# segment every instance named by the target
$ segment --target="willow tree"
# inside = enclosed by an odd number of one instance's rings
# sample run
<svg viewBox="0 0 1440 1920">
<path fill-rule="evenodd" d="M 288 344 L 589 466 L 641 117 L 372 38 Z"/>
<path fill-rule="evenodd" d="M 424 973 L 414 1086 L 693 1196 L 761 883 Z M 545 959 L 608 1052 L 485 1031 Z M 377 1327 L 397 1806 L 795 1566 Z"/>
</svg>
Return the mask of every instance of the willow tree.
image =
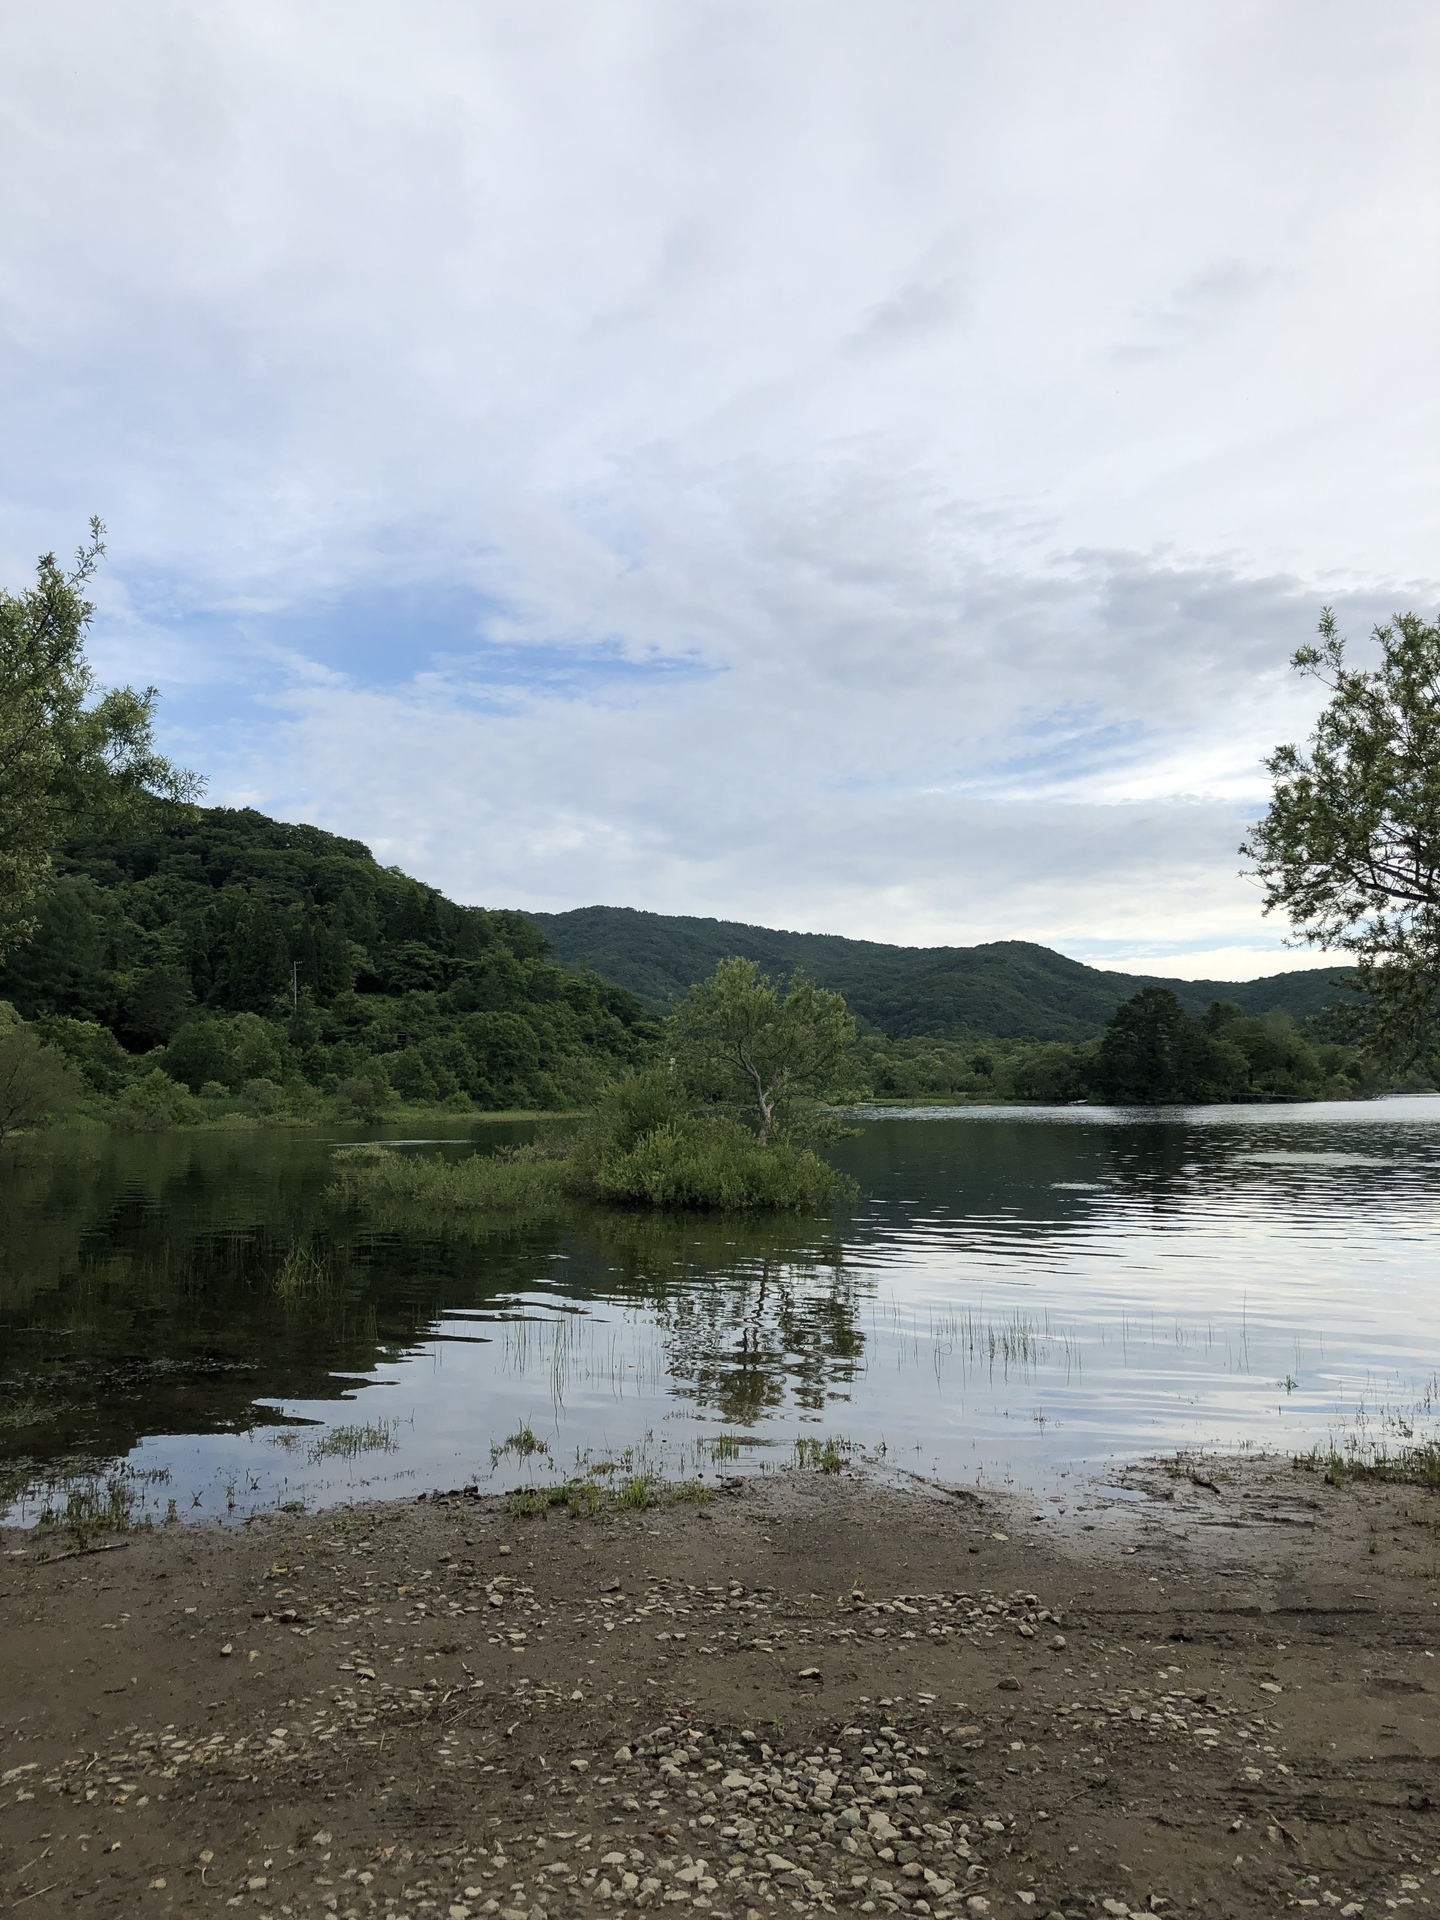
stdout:
<svg viewBox="0 0 1440 1920">
<path fill-rule="evenodd" d="M 1304 942 L 1355 955 L 1360 984 L 1369 996 L 1369 1037 L 1376 1051 L 1403 1066 L 1434 1053 L 1440 993 L 1440 627 L 1408 612 L 1373 630 L 1381 660 L 1371 671 L 1348 665 L 1332 611 L 1326 608 L 1320 623 L 1320 644 L 1299 648 L 1292 666 L 1324 684 L 1331 694 L 1306 747 L 1282 745 L 1265 762 L 1274 782 L 1270 808 L 1242 848 L 1265 887 L 1265 911 L 1284 911 Z"/>
<path fill-rule="evenodd" d="M 156 689 L 97 689 L 84 644 L 95 609 L 84 593 L 104 551 L 102 523 L 92 518 L 89 541 L 78 550 L 74 567 L 64 571 L 52 552 L 39 558 L 35 586 L 15 595 L 0 589 L 0 953 L 24 940 L 34 927 L 30 910 L 48 883 L 55 851 L 71 834 L 115 828 L 147 796 L 189 803 L 202 790 L 198 777 L 176 768 L 155 749 L 153 734 Z"/>
<path fill-rule="evenodd" d="M 751 1115 L 763 1145 L 788 1101 L 822 1096 L 833 1088 L 856 1032 L 842 995 L 817 987 L 798 970 L 785 985 L 777 986 L 761 974 L 755 961 L 736 957 L 720 961 L 711 977 L 693 986 L 673 1017 L 672 1035 L 690 1073 L 729 1104 Z"/>
</svg>

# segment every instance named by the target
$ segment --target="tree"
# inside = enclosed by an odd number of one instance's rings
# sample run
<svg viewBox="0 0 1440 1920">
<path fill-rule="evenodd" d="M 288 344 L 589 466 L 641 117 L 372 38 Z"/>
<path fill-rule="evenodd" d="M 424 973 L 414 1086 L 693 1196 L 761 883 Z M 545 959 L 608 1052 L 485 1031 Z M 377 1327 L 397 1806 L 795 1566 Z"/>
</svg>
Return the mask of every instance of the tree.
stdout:
<svg viewBox="0 0 1440 1920">
<path fill-rule="evenodd" d="M 765 1144 L 782 1104 L 797 1097 L 822 1095 L 829 1091 L 855 1035 L 855 1024 L 840 994 L 818 988 L 797 969 L 783 990 L 761 975 L 756 961 L 735 957 L 720 962 L 711 978 L 693 986 L 674 1016 L 673 1031 L 679 1054 L 690 1068 L 709 1078 L 721 1097 L 752 1111 L 758 1118 L 759 1140 Z"/>
<path fill-rule="evenodd" d="M 0 590 L 0 953 L 26 938 L 34 923 L 27 911 L 45 887 L 53 853 L 66 836 L 83 829 L 102 831 L 119 823 L 144 795 L 189 802 L 201 791 L 197 776 L 177 769 L 155 750 L 152 735 L 156 689 L 113 688 L 98 694 L 83 646 L 94 609 L 83 593 L 104 551 L 102 523 L 92 518 L 89 542 L 78 550 L 74 569 L 66 574 L 51 553 L 39 558 L 36 585 L 17 596 Z"/>
<path fill-rule="evenodd" d="M 1283 744 L 1264 762 L 1275 784 L 1269 809 L 1241 849 L 1265 887 L 1264 911 L 1285 911 L 1303 942 L 1355 954 L 1360 981 L 1371 1000 L 1370 1038 L 1378 1051 L 1406 1066 L 1431 1051 L 1440 976 L 1440 627 L 1407 612 L 1373 631 L 1382 659 L 1373 671 L 1348 667 L 1332 610 L 1326 608 L 1319 623 L 1320 645 L 1299 648 L 1291 664 L 1330 689 L 1331 698 L 1317 721 L 1307 750 Z"/>
<path fill-rule="evenodd" d="M 1154 1104 L 1222 1100 L 1244 1090 L 1249 1079 L 1245 1057 L 1187 1014 L 1171 990 L 1149 986 L 1121 1004 L 1104 1030 L 1093 1067 L 1094 1084 L 1106 1098 L 1120 1104 Z"/>
<path fill-rule="evenodd" d="M 0 1141 L 16 1130 L 34 1127 L 73 1108 L 81 1088 L 78 1074 L 62 1053 L 41 1043 L 31 1028 L 17 1022 L 0 1034 Z M 0 1003 L 0 1009 L 8 1013 L 5 1003 Z"/>
</svg>

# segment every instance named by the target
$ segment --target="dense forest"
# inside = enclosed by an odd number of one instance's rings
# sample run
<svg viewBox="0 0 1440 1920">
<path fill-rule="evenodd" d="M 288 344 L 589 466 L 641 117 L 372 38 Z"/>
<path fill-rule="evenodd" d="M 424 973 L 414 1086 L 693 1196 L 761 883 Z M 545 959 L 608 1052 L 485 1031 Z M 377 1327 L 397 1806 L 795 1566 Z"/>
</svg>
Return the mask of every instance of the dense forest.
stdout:
<svg viewBox="0 0 1440 1920">
<path fill-rule="evenodd" d="M 544 935 L 522 914 L 456 906 L 436 891 L 378 863 L 363 844 L 247 810 L 167 808 L 157 803 L 127 834 L 67 843 L 55 864 L 55 881 L 39 902 L 37 931 L 0 964 L 0 996 L 75 1063 L 94 1092 L 163 1107 L 177 1089 L 215 1101 L 238 1094 L 260 1110 L 328 1093 L 362 1111 L 397 1096 L 410 1104 L 552 1108 L 581 1100 L 652 1046 L 656 1026 L 634 995 L 588 972 L 567 969 L 551 958 Z"/>
<path fill-rule="evenodd" d="M 562 914 L 532 914 L 562 962 L 588 967 L 657 1006 L 670 1006 L 730 954 L 754 959 L 770 974 L 786 974 L 801 966 L 817 984 L 841 992 L 861 1022 L 891 1037 L 932 1039 L 1003 1038 L 1079 1042 L 1097 1038 L 1120 1003 L 1149 986 L 1170 990 L 1187 1013 L 1197 1017 L 1216 1001 L 1234 1004 L 1244 1015 L 1263 1016 L 1278 1009 L 1300 1022 L 1347 998 L 1354 969 L 1334 967 L 1275 975 L 1243 983 L 1158 979 L 1101 971 L 1033 943 L 1010 941 L 967 947 L 916 948 L 621 908 L 589 907 Z"/>
</svg>

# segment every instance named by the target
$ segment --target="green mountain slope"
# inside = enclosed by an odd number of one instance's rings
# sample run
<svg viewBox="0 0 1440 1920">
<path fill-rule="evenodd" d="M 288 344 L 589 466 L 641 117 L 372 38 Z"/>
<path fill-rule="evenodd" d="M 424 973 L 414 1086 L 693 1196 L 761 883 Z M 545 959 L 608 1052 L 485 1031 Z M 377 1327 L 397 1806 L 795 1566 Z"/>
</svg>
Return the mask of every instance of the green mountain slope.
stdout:
<svg viewBox="0 0 1440 1920">
<path fill-rule="evenodd" d="M 537 926 L 523 915 L 455 905 L 431 888 L 379 864 L 364 845 L 308 826 L 278 822 L 252 810 L 203 809 L 188 821 L 157 807 L 144 827 L 127 838 L 68 846 L 34 938 L 0 966 L 0 995 L 78 1062 L 99 1092 L 112 1093 L 157 1066 L 193 1091 L 266 1082 L 278 1088 L 333 1090 L 342 1083 L 367 1080 L 417 1103 L 448 1101 L 490 1107 L 567 1105 L 641 1053 L 654 1027 L 639 1001 L 617 985 L 555 963 Z"/>
<path fill-rule="evenodd" d="M 995 1036 L 1077 1041 L 1095 1037 L 1121 1001 L 1158 979 L 1096 970 L 1035 943 L 1000 942 L 965 948 L 916 948 L 621 908 L 591 907 L 560 914 L 533 914 L 558 957 L 569 965 L 586 967 L 658 1006 L 671 1003 L 726 955 L 742 954 L 776 974 L 801 966 L 820 984 L 841 991 L 861 1018 L 892 1036 Z M 1344 997 L 1351 969 L 1335 967 L 1236 982 L 1163 980 L 1190 1013 L 1200 1013 L 1216 1000 L 1233 1002 L 1249 1015 L 1281 1008 L 1299 1020 Z"/>
</svg>

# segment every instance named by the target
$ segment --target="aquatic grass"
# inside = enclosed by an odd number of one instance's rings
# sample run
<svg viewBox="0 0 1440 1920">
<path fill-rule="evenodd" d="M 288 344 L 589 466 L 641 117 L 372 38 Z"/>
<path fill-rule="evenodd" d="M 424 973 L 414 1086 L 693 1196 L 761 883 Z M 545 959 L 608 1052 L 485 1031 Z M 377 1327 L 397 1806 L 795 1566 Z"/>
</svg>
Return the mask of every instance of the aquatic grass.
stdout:
<svg viewBox="0 0 1440 1920">
<path fill-rule="evenodd" d="M 647 1472 L 630 1476 L 615 1493 L 616 1508 L 621 1511 L 644 1510 L 658 1505 L 660 1500 L 658 1481 Z"/>
<path fill-rule="evenodd" d="M 665 1499 L 667 1504 L 690 1504 L 703 1507 L 714 1498 L 713 1490 L 697 1479 L 690 1478 L 679 1482 L 667 1489 Z"/>
<path fill-rule="evenodd" d="M 291 1302 L 321 1291 L 333 1278 L 333 1265 L 327 1253 L 317 1254 L 309 1244 L 293 1243 L 273 1278 L 274 1291 L 285 1301 Z"/>
<path fill-rule="evenodd" d="M 82 1545 L 98 1533 L 130 1531 L 136 1525 L 135 1508 L 139 1496 L 130 1476 L 122 1473 L 102 1478 L 97 1476 L 46 1489 L 46 1504 L 35 1523 L 37 1539 L 58 1532 L 71 1534 Z M 56 1498 L 63 1491 L 65 1498 L 63 1508 L 56 1505 Z"/>
<path fill-rule="evenodd" d="M 1383 1443 L 1352 1443 L 1342 1450 L 1332 1445 L 1294 1456 L 1293 1464 L 1296 1470 L 1321 1474 L 1328 1484 L 1340 1486 L 1353 1482 L 1405 1485 L 1440 1493 L 1440 1438 L 1430 1438 L 1393 1451 Z"/>
<path fill-rule="evenodd" d="M 364 1453 L 398 1451 L 399 1444 L 395 1434 L 395 1422 L 383 1421 L 337 1426 L 311 1444 L 308 1450 L 309 1457 L 314 1463 L 329 1458 L 355 1459 Z"/>
<path fill-rule="evenodd" d="M 522 1421 L 514 1432 L 502 1442 L 490 1444 L 490 1455 L 492 1470 L 497 1466 L 502 1458 L 511 1453 L 522 1459 L 528 1459 L 537 1454 L 549 1457 L 549 1445 L 537 1436 L 528 1421 Z"/>
<path fill-rule="evenodd" d="M 552 1512 L 563 1512 L 574 1518 L 588 1518 L 604 1513 L 627 1514 L 682 1504 L 703 1506 L 713 1498 L 713 1490 L 693 1476 L 670 1484 L 652 1470 L 644 1469 L 628 1475 L 618 1487 L 600 1486 L 588 1473 L 553 1485 L 513 1489 L 507 1497 L 507 1511 L 513 1519 L 547 1518 Z"/>
<path fill-rule="evenodd" d="M 18 1430 L 45 1424 L 58 1418 L 61 1411 L 60 1406 L 54 1402 L 42 1402 L 30 1397 L 0 1402 L 0 1429 Z"/>
<path fill-rule="evenodd" d="M 371 1144 L 362 1147 L 339 1149 L 333 1157 L 336 1173 L 325 1197 L 350 1209 L 421 1208 L 432 1211 L 539 1215 L 558 1211 L 568 1198 L 565 1160 L 542 1147 L 522 1146 L 455 1160 L 405 1153 Z"/>
<path fill-rule="evenodd" d="M 802 1468 L 815 1469 L 827 1474 L 838 1474 L 844 1466 L 846 1457 L 854 1451 L 852 1444 L 841 1439 L 828 1437 L 823 1440 L 802 1436 L 795 1441 L 796 1464 Z"/>
</svg>

